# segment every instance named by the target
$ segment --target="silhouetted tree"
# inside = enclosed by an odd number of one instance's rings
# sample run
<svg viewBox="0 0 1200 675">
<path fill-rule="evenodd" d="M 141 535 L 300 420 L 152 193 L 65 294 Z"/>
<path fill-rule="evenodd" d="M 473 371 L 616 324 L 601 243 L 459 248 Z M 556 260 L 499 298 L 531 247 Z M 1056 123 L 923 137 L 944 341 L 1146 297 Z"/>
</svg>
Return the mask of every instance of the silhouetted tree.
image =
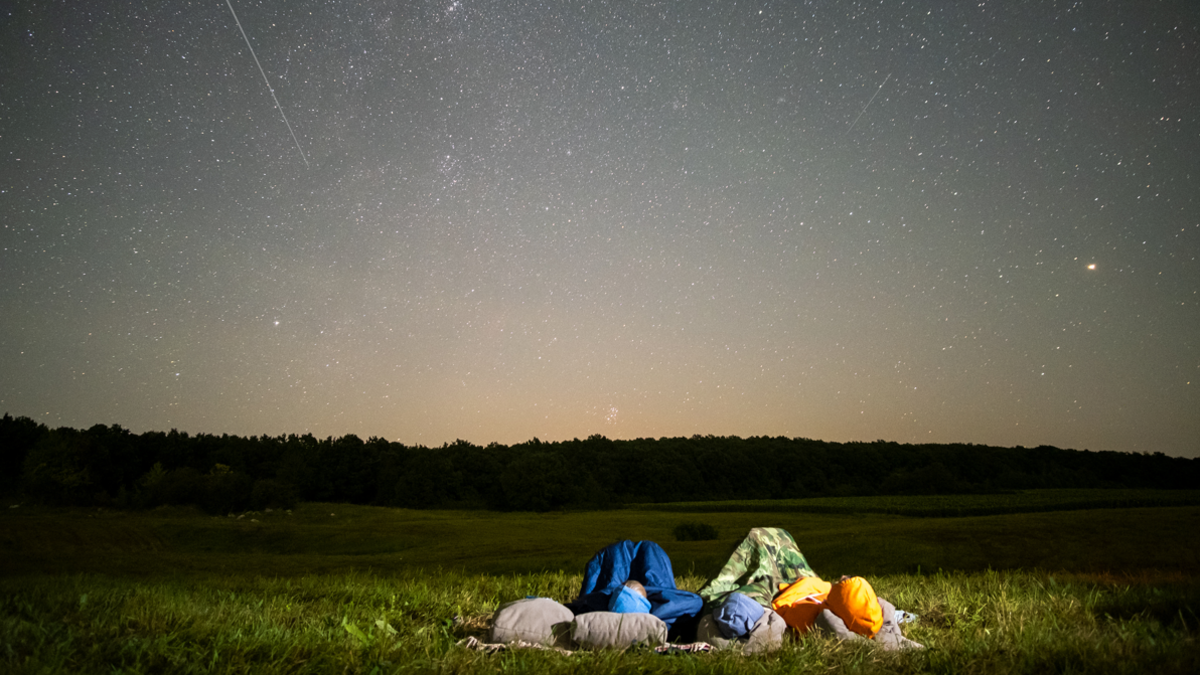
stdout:
<svg viewBox="0 0 1200 675">
<path fill-rule="evenodd" d="M 0 495 L 12 494 L 19 487 L 26 457 L 41 439 L 50 432 L 48 428 L 27 417 L 14 418 L 6 412 L 0 420 Z"/>
</svg>

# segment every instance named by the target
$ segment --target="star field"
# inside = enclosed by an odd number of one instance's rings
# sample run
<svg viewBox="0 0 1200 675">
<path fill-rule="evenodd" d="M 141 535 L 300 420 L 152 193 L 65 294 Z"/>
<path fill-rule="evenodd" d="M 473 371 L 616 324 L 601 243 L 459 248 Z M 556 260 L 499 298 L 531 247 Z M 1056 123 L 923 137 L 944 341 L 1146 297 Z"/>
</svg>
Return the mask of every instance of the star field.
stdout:
<svg viewBox="0 0 1200 675">
<path fill-rule="evenodd" d="M 116 423 L 137 431 L 378 436 L 411 444 L 669 436 L 700 434 L 972 443 L 1200 454 L 1200 6 L 1192 2 L 540 2 L 536 1 L 270 2 L 231 3 L 280 105 L 278 110 L 226 3 L 16 2 L 0 28 L 0 410 L 58 427 Z"/>
</svg>

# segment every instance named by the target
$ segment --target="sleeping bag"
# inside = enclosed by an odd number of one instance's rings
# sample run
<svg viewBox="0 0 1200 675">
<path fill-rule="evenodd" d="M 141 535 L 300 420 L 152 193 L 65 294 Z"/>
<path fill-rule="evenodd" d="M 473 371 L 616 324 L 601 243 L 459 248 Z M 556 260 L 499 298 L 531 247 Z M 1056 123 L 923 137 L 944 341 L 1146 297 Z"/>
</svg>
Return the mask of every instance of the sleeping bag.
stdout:
<svg viewBox="0 0 1200 675">
<path fill-rule="evenodd" d="M 613 592 L 619 593 L 625 581 L 635 580 L 643 584 L 650 604 L 649 613 L 661 619 L 669 628 L 680 618 L 695 619 L 704 605 L 699 595 L 676 588 L 671 562 L 665 552 L 657 543 L 650 541 L 635 542 L 624 539 L 598 551 L 587 564 L 579 596 L 567 605 L 576 615 L 598 611 L 607 611 Z"/>
<path fill-rule="evenodd" d="M 710 581 L 699 591 L 705 606 L 712 610 L 724 603 L 727 597 L 734 592 L 745 594 L 766 608 L 771 608 L 774 597 L 782 585 L 790 585 L 800 578 L 816 576 L 804 557 L 790 533 L 780 528 L 753 528 L 737 548 L 715 578 Z"/>
<path fill-rule="evenodd" d="M 874 590 L 866 580 L 860 577 L 852 577 L 833 584 L 824 605 L 844 622 L 848 629 L 867 638 L 873 637 L 883 625 L 883 611 Z"/>
<path fill-rule="evenodd" d="M 826 608 L 824 604 L 832 587 L 831 583 L 813 576 L 800 578 L 794 583 L 783 588 L 773 601 L 773 607 L 784 619 L 786 623 L 801 634 L 811 629 L 819 614 Z"/>
</svg>

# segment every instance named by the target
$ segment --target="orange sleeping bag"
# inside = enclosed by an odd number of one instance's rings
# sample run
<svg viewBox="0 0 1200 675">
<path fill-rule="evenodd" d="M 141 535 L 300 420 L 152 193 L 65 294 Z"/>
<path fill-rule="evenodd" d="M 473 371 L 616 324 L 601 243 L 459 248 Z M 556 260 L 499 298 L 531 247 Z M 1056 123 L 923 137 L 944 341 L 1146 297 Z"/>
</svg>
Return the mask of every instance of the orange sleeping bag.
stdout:
<svg viewBox="0 0 1200 675">
<path fill-rule="evenodd" d="M 816 577 L 804 577 L 789 585 L 781 585 L 781 591 L 772 602 L 773 609 L 784 618 L 786 624 L 801 634 L 810 630 L 821 611 L 828 609 L 841 619 L 849 630 L 872 639 L 882 626 L 882 609 L 870 584 L 861 577 L 848 578 L 833 584 Z"/>
<path fill-rule="evenodd" d="M 832 585 L 816 577 L 804 577 L 789 585 L 781 585 L 782 592 L 775 597 L 772 604 L 776 612 L 783 617 L 787 625 L 801 633 L 807 632 L 813 625 L 816 618 L 824 608 L 824 603 Z"/>
<path fill-rule="evenodd" d="M 882 609 L 875 593 L 869 583 L 861 577 L 853 577 L 834 584 L 825 601 L 825 606 L 843 620 L 849 630 L 872 639 L 883 625 Z"/>
</svg>

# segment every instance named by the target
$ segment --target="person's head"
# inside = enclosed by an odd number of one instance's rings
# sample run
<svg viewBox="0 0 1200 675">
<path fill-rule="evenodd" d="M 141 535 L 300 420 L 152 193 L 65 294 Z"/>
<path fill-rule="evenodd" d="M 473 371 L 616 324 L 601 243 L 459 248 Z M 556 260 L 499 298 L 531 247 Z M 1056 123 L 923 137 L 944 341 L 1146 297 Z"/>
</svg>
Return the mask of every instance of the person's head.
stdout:
<svg viewBox="0 0 1200 675">
<path fill-rule="evenodd" d="M 609 611 L 621 613 L 649 613 L 652 606 L 646 595 L 645 587 L 639 582 L 630 580 L 612 592 L 608 606 Z"/>
</svg>

